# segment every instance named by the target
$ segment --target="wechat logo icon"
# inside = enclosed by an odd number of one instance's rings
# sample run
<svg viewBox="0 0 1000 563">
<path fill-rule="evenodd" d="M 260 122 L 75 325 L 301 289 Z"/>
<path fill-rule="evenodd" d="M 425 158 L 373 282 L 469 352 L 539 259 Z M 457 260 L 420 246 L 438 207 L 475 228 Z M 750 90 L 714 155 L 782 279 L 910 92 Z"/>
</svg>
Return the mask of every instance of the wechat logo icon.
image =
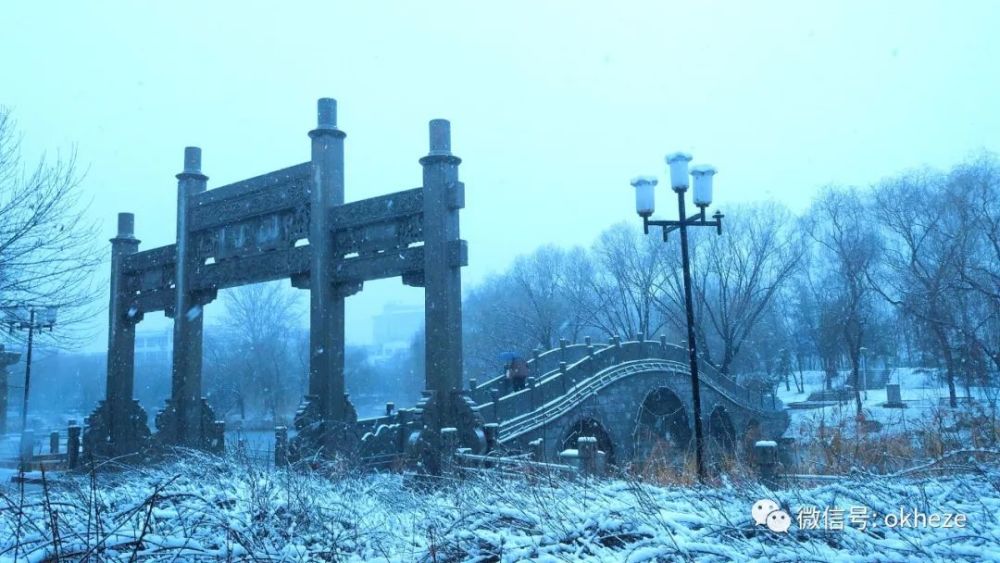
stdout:
<svg viewBox="0 0 1000 563">
<path fill-rule="evenodd" d="M 774 532 L 783 533 L 787 532 L 791 525 L 791 518 L 787 511 L 781 510 L 777 502 L 769 499 L 761 499 L 753 504 L 751 510 L 752 517 L 756 525 L 764 525 L 770 530 Z"/>
</svg>

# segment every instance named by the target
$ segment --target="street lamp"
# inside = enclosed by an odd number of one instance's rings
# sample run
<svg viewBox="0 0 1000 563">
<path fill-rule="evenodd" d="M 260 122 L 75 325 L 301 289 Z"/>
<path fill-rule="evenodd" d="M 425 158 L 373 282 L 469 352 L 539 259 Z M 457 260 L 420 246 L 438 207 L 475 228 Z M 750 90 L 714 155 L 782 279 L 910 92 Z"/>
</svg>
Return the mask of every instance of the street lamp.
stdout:
<svg viewBox="0 0 1000 563">
<path fill-rule="evenodd" d="M 654 188 L 657 184 L 656 178 L 644 176 L 637 177 L 631 182 L 636 191 L 636 210 L 643 220 L 643 232 L 648 235 L 650 226 L 661 227 L 663 240 L 667 242 L 670 231 L 679 230 L 680 234 L 687 327 L 688 336 L 687 340 L 689 355 L 694 415 L 694 427 L 696 447 L 696 466 L 699 480 L 704 481 L 704 445 L 701 416 L 700 387 L 698 372 L 698 356 L 695 335 L 687 227 L 704 226 L 714 226 L 721 236 L 723 215 L 717 211 L 710 220 L 706 220 L 706 209 L 712 202 L 712 182 L 716 171 L 713 167 L 705 165 L 693 167 L 690 171 L 688 165 L 692 158 L 688 153 L 676 152 L 666 156 L 665 160 L 669 167 L 670 184 L 677 196 L 679 220 L 650 220 L 655 208 Z M 686 216 L 685 195 L 689 187 L 691 178 L 693 178 L 693 201 L 700 211 L 690 217 Z"/>
<path fill-rule="evenodd" d="M 27 428 L 27 411 L 29 394 L 34 331 L 46 329 L 52 330 L 56 321 L 57 307 L 39 307 L 23 304 L 15 306 L 5 307 L 7 315 L 5 320 L 11 334 L 16 330 L 28 330 L 24 391 L 21 415 L 21 451 L 24 452 L 27 446 L 24 442 Z"/>
</svg>

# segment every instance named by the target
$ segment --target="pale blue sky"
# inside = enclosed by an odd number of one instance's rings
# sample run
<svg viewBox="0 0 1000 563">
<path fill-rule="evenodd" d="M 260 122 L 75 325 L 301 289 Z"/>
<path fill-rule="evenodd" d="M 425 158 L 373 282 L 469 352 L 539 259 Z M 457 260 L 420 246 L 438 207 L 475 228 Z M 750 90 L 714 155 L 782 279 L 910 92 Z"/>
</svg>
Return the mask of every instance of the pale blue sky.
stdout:
<svg viewBox="0 0 1000 563">
<path fill-rule="evenodd" d="M 999 151 L 1000 3 L 992 1 L 888 2 L 505 2 L 501 3 L 377 2 L 256 3 L 250 2 L 21 2 L 4 5 L 0 102 L 15 111 L 29 156 L 75 145 L 88 171 L 84 186 L 109 238 L 117 211 L 134 211 L 143 249 L 172 242 L 176 181 L 185 145 L 201 146 L 210 188 L 307 160 L 317 97 L 338 98 L 341 126 L 347 133 L 347 199 L 353 200 L 420 185 L 419 157 L 426 153 L 426 121 L 439 117 L 452 120 L 454 152 L 465 160 L 460 173 L 468 188 L 461 229 L 470 246 L 470 264 L 464 274 L 467 287 L 542 243 L 588 244 L 609 224 L 634 218 L 630 178 L 638 174 L 663 174 L 662 155 L 680 149 L 718 167 L 717 204 L 774 197 L 801 211 L 817 188 L 828 183 L 865 183 L 921 164 L 944 167 L 982 149 Z M 393 280 L 372 285 L 349 303 L 349 340 L 362 343 L 370 338 L 370 318 L 388 300 L 420 301 L 420 293 Z"/>
</svg>

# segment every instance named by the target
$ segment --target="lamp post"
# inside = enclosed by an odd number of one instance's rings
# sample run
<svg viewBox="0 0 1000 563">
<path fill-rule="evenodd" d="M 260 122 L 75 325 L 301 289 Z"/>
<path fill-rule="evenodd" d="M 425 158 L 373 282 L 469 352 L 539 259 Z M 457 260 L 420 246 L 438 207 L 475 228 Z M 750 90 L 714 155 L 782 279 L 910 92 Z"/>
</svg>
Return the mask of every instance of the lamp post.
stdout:
<svg viewBox="0 0 1000 563">
<path fill-rule="evenodd" d="M 689 154 L 678 152 L 667 155 L 665 160 L 668 165 L 671 186 L 677 197 L 679 220 L 650 220 L 655 208 L 654 189 L 658 182 L 654 177 L 636 177 L 631 183 L 636 192 L 636 211 L 642 217 L 644 234 L 649 234 L 650 226 L 661 227 L 663 240 L 667 242 L 670 231 L 679 230 L 680 236 L 683 272 L 683 282 L 688 336 L 687 340 L 690 365 L 696 449 L 696 464 L 699 481 L 704 481 L 704 445 L 701 416 L 700 385 L 698 370 L 698 357 L 695 333 L 688 239 L 688 228 L 699 226 L 715 227 L 721 236 L 723 215 L 717 211 L 710 220 L 706 220 L 706 209 L 712 202 L 712 181 L 716 170 L 710 166 L 695 166 L 689 171 L 688 164 L 692 158 Z M 689 218 L 686 214 L 685 198 L 692 176 L 693 180 L 693 202 L 700 210 Z"/>
<path fill-rule="evenodd" d="M 29 394 L 34 331 L 47 328 L 52 331 L 56 320 L 57 307 L 39 307 L 28 305 L 19 305 L 21 306 L 6 307 L 7 315 L 6 323 L 11 334 L 16 330 L 28 330 L 24 390 L 21 414 L 21 452 L 27 451 L 24 442 L 27 429 L 27 411 Z"/>
</svg>

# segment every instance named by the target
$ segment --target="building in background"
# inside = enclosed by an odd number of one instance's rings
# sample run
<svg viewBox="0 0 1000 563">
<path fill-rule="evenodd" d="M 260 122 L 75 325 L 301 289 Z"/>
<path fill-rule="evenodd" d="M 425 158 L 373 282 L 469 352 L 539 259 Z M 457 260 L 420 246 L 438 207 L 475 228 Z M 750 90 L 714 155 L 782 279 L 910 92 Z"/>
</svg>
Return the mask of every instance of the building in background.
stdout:
<svg viewBox="0 0 1000 563">
<path fill-rule="evenodd" d="M 374 359 L 387 358 L 399 352 L 407 349 L 412 345 L 413 339 L 424 326 L 424 311 L 422 306 L 406 305 L 398 303 L 390 303 L 384 306 L 383 311 L 373 317 L 373 341 L 372 352 Z"/>
<path fill-rule="evenodd" d="M 137 362 L 152 363 L 169 362 L 172 356 L 172 345 L 173 329 L 168 327 L 168 328 L 145 330 L 137 331 L 135 339 L 135 356 Z"/>
</svg>

